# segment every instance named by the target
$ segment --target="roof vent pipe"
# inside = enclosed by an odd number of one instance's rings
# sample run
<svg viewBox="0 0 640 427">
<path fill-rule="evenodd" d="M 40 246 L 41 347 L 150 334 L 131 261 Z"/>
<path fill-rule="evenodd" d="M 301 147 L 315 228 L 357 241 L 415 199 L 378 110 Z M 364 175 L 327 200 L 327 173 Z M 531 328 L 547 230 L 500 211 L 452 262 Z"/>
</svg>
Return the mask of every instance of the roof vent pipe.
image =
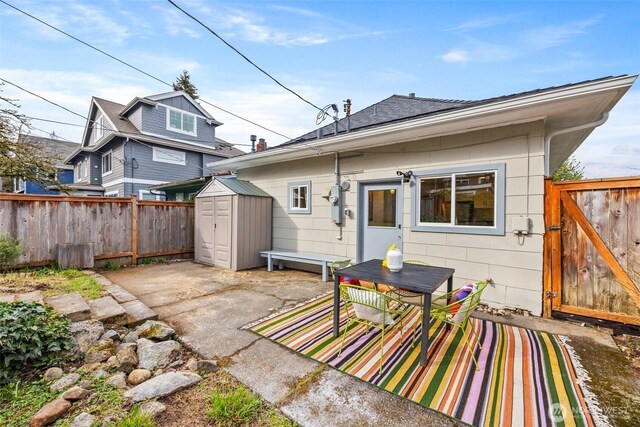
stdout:
<svg viewBox="0 0 640 427">
<path fill-rule="evenodd" d="M 251 150 L 252 153 L 256 152 L 256 148 L 255 145 L 257 138 L 257 136 L 255 135 L 250 135 L 251 147 L 252 147 Z"/>
<path fill-rule="evenodd" d="M 265 139 L 264 138 L 260 138 L 258 141 L 257 148 L 257 152 L 261 152 L 265 150 L 267 148 Z"/>
<path fill-rule="evenodd" d="M 545 176 L 550 176 L 550 156 L 551 140 L 556 136 L 577 131 L 591 128 L 595 129 L 605 123 L 608 119 L 609 115 L 609 111 L 605 111 L 600 119 L 594 122 L 584 124 L 572 127 L 557 130 L 550 133 L 545 137 L 545 171 L 544 169 Z"/>
</svg>

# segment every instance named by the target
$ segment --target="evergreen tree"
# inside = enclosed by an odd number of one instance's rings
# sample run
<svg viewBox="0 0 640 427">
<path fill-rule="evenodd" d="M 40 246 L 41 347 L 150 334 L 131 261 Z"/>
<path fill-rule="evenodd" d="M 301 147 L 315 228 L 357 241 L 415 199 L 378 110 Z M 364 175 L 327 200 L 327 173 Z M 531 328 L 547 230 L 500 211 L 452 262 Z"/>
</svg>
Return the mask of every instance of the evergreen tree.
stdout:
<svg viewBox="0 0 640 427">
<path fill-rule="evenodd" d="M 584 178 L 584 166 L 578 161 L 575 158 L 571 157 L 564 162 L 559 168 L 553 176 L 552 181 L 556 182 L 559 181 L 565 181 L 580 180 Z"/>
<path fill-rule="evenodd" d="M 191 81 L 189 72 L 185 68 L 180 75 L 173 84 L 173 91 L 183 91 L 188 94 L 194 99 L 198 98 L 197 92 L 197 88 L 195 86 Z"/>
</svg>

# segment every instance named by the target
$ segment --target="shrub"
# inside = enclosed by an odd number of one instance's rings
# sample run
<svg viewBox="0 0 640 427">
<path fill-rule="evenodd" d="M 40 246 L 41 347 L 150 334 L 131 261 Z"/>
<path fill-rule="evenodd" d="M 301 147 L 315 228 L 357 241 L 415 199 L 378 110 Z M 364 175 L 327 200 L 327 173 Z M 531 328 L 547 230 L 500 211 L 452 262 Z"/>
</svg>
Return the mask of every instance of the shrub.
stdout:
<svg viewBox="0 0 640 427">
<path fill-rule="evenodd" d="M 5 268 L 13 266 L 17 258 L 23 253 L 19 238 L 14 238 L 10 235 L 5 233 L 0 233 L 0 268 Z"/>
<path fill-rule="evenodd" d="M 246 387 L 240 386 L 236 388 L 228 391 L 215 391 L 211 394 L 210 403 L 210 408 L 207 413 L 208 417 L 219 426 L 227 426 L 252 425 L 259 416 L 264 405 L 260 399 L 251 393 Z"/>
<path fill-rule="evenodd" d="M 57 313 L 50 307 L 38 303 L 18 302 L 0 302 L 0 383 L 6 382 L 20 372 L 29 368 L 55 365 L 65 360 L 69 356 L 69 352 L 73 347 L 73 343 L 69 329 L 69 322 L 67 318 Z"/>
<path fill-rule="evenodd" d="M 115 271 L 119 269 L 120 268 L 119 265 L 116 264 L 110 261 L 105 266 L 106 269 L 110 271 Z"/>
</svg>

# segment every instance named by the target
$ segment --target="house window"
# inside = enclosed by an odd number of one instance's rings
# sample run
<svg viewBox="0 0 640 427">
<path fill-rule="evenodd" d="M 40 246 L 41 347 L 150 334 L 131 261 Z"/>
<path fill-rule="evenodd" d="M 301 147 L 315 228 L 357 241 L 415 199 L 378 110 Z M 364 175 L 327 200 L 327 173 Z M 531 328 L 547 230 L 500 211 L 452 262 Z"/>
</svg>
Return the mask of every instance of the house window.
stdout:
<svg viewBox="0 0 640 427">
<path fill-rule="evenodd" d="M 188 113 L 173 109 L 167 107 L 167 129 L 172 131 L 179 132 L 191 135 L 196 136 L 196 116 Z"/>
<path fill-rule="evenodd" d="M 96 131 L 96 140 L 100 138 L 104 135 L 104 117 L 103 115 L 99 115 L 94 122 L 94 126 Z"/>
<path fill-rule="evenodd" d="M 84 178 L 88 178 L 88 159 L 84 159 L 84 160 L 79 161 L 76 165 L 74 169 L 75 177 L 75 182 L 79 182 L 80 181 Z"/>
<path fill-rule="evenodd" d="M 415 182 L 412 194 L 414 212 L 412 216 L 412 231 L 422 231 L 479 234 L 504 234 L 505 164 L 454 168 L 447 170 L 414 172 Z"/>
<path fill-rule="evenodd" d="M 288 212 L 295 214 L 311 214 L 311 201 L 310 197 L 311 193 L 311 181 L 304 181 L 302 182 L 294 182 L 288 184 Z"/>
<path fill-rule="evenodd" d="M 104 193 L 104 197 L 119 197 L 119 190 L 115 190 L 113 191 L 109 191 Z"/>
<path fill-rule="evenodd" d="M 102 159 L 102 174 L 103 176 L 108 175 L 112 173 L 112 151 L 108 151 L 107 153 L 103 154 Z"/>
<path fill-rule="evenodd" d="M 25 181 L 21 178 L 14 178 L 14 192 L 24 192 L 25 190 Z"/>
<path fill-rule="evenodd" d="M 165 148 L 153 147 L 153 152 L 152 157 L 153 161 L 182 165 L 186 165 L 186 153 L 182 151 L 173 150 Z"/>
<path fill-rule="evenodd" d="M 148 190 L 139 190 L 139 199 L 142 200 L 160 200 L 164 199 L 162 194 L 154 194 L 152 193 Z"/>
</svg>

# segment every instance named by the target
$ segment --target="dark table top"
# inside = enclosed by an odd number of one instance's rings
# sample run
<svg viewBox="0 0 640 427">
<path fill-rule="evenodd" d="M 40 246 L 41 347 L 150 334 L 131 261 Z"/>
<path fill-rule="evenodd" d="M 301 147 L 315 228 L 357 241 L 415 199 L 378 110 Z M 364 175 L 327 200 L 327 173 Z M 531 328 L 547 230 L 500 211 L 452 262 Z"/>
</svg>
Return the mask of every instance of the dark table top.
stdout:
<svg viewBox="0 0 640 427">
<path fill-rule="evenodd" d="M 453 276 L 455 270 L 450 268 L 420 265 L 416 264 L 404 263 L 401 271 L 393 273 L 387 268 L 382 266 L 382 260 L 378 259 L 374 259 L 341 269 L 336 270 L 336 274 L 356 279 L 369 281 L 380 284 L 390 285 L 424 293 L 431 293 L 435 290 L 448 279 Z"/>
</svg>

